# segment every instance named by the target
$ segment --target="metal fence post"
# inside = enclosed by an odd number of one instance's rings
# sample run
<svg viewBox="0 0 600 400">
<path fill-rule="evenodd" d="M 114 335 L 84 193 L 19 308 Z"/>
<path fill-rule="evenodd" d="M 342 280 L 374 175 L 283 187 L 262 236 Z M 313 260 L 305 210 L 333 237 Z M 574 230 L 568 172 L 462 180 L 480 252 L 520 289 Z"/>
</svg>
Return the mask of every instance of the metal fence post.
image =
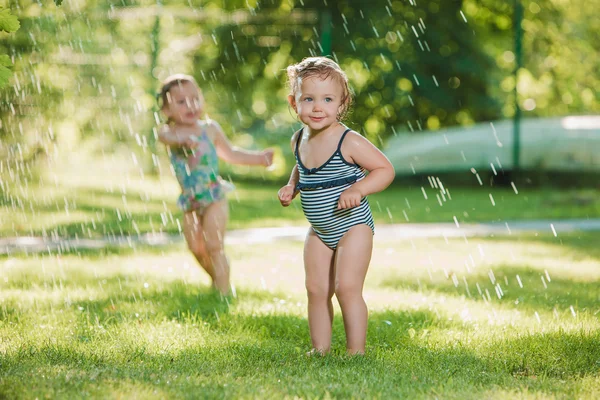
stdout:
<svg viewBox="0 0 600 400">
<path fill-rule="evenodd" d="M 521 111 L 519 103 L 518 86 L 518 77 L 519 71 L 522 65 L 522 31 L 521 24 L 523 13 L 521 2 L 520 0 L 515 0 L 514 5 L 514 45 L 515 57 L 514 80 L 514 93 L 515 111 L 513 119 L 513 171 L 518 172 L 520 168 L 520 127 Z"/>
<path fill-rule="evenodd" d="M 150 83 L 150 93 L 154 98 L 155 94 L 154 90 L 156 77 L 154 75 L 154 71 L 158 64 L 159 45 L 160 25 L 160 16 L 161 15 L 157 14 L 154 22 L 151 34 L 151 40 L 150 69 L 149 73 Z M 154 135 L 154 131 L 153 128 L 150 132 L 148 139 L 148 144 L 152 154 L 156 153 L 156 139 Z M 155 104 L 152 108 L 153 113 L 158 112 L 158 108 Z M 160 7 L 160 2 L 158 2 L 158 7 Z"/>
<path fill-rule="evenodd" d="M 325 56 L 332 55 L 332 35 L 331 22 L 332 18 L 330 10 L 325 10 L 321 15 L 321 41 L 322 55 Z"/>
</svg>

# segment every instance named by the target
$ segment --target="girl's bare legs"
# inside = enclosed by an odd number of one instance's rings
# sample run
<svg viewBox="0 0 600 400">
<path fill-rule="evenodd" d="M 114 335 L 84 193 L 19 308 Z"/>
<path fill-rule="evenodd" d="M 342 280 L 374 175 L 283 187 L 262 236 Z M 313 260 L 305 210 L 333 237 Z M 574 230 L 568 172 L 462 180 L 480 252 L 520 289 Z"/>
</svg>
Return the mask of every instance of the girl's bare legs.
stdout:
<svg viewBox="0 0 600 400">
<path fill-rule="evenodd" d="M 202 217 L 202 222 L 207 252 L 209 257 L 213 273 L 213 278 L 214 286 L 223 294 L 229 294 L 231 289 L 230 282 L 230 266 L 224 251 L 224 239 L 226 227 L 229 215 L 228 204 L 226 199 L 210 204 L 205 210 Z"/>
<path fill-rule="evenodd" d="M 364 283 L 372 252 L 373 236 L 371 228 L 366 225 L 362 224 L 351 228 L 338 243 L 335 260 L 335 293 L 341 308 L 346 334 L 348 354 L 364 354 L 365 348 L 367 328 L 368 310 L 362 294 Z"/>
<path fill-rule="evenodd" d="M 325 353 L 329 351 L 331 344 L 333 313 L 333 308 L 332 299 L 334 292 L 334 275 L 333 258 L 334 252 L 322 242 L 311 228 L 307 235 L 304 248 L 305 282 L 308 298 L 308 318 L 310 333 L 313 349 L 321 353 Z"/>
<path fill-rule="evenodd" d="M 211 260 L 210 259 L 206 245 L 202 223 L 202 217 L 196 211 L 184 213 L 183 220 L 183 231 L 188 247 L 200 265 L 208 274 L 211 278 L 214 286 L 215 275 Z"/>
<path fill-rule="evenodd" d="M 184 214 L 183 223 L 183 231 L 190 250 L 204 270 L 208 273 L 212 280 L 212 285 L 222 293 L 229 293 L 230 288 L 229 281 L 229 265 L 223 250 L 223 245 L 224 235 L 228 218 L 228 208 L 226 199 L 212 204 L 205 209 L 202 216 L 195 212 L 189 212 Z"/>
</svg>

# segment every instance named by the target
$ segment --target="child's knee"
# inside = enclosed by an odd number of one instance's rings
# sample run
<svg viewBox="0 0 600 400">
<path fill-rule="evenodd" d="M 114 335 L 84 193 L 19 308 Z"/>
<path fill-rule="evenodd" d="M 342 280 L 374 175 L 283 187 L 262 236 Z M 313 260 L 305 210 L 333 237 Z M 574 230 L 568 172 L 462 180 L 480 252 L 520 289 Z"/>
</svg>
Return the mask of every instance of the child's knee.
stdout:
<svg viewBox="0 0 600 400">
<path fill-rule="evenodd" d="M 212 256 L 222 253 L 224 248 L 223 243 L 221 240 L 216 239 L 214 240 L 207 240 L 205 244 L 207 253 L 211 255 Z"/>
<path fill-rule="evenodd" d="M 188 249 L 196 256 L 200 257 L 204 257 L 208 255 L 208 250 L 206 244 L 203 240 L 197 240 L 192 242 L 188 242 Z"/>
<path fill-rule="evenodd" d="M 319 299 L 317 298 L 329 299 L 333 297 L 333 290 L 330 290 L 329 285 L 325 285 L 321 282 L 314 280 L 306 280 L 305 285 L 307 292 L 308 296 L 311 298 Z"/>
<path fill-rule="evenodd" d="M 360 297 L 362 292 L 362 286 L 353 282 L 337 281 L 335 287 L 335 294 L 339 301 L 342 302 L 345 300 L 350 300 L 357 297 Z"/>
</svg>

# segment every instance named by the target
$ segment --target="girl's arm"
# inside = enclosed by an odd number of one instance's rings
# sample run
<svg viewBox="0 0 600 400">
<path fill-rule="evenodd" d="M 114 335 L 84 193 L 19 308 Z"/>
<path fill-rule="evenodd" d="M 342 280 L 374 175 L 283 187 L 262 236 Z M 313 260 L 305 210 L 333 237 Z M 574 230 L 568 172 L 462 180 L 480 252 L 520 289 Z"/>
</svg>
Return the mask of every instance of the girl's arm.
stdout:
<svg viewBox="0 0 600 400">
<path fill-rule="evenodd" d="M 395 176 L 394 168 L 386 156 L 376 147 L 372 143 L 362 136 L 354 132 L 349 132 L 346 137 L 343 143 L 343 153 L 345 158 L 349 161 L 357 164 L 369 171 L 368 176 L 350 187 L 359 192 L 362 197 L 382 191 L 391 184 Z"/>
<path fill-rule="evenodd" d="M 282 206 L 286 207 L 290 205 L 292 201 L 297 195 L 299 193 L 296 187 L 299 181 L 299 173 L 297 164 L 295 164 L 290 175 L 290 177 L 287 184 L 281 188 L 278 192 L 278 197 Z M 291 146 L 293 151 L 294 151 L 298 133 L 296 132 L 291 139 Z"/>
<path fill-rule="evenodd" d="M 164 144 L 171 147 L 194 147 L 195 145 L 194 141 L 188 135 L 184 136 L 179 136 L 176 131 L 170 128 L 169 125 L 163 125 L 159 130 L 158 136 L 158 140 Z"/>
<path fill-rule="evenodd" d="M 295 189 L 299 181 L 299 176 L 298 167 L 296 163 L 293 168 L 287 185 L 289 185 L 293 187 Z"/>
<path fill-rule="evenodd" d="M 295 188 L 299 181 L 299 175 L 298 166 L 299 165 L 295 164 L 290 175 L 290 177 L 288 181 L 288 185 L 291 185 L 294 189 L 295 191 Z M 296 131 L 292 136 L 290 141 L 290 145 L 292 150 L 293 155 L 294 154 L 299 134 L 299 131 Z"/>
<path fill-rule="evenodd" d="M 253 165 L 258 165 L 267 166 L 271 165 L 273 157 L 273 150 L 255 151 L 249 151 L 232 146 L 226 137 L 221 127 L 214 121 L 209 122 L 209 128 L 214 134 L 214 143 L 219 157 L 225 161 L 232 164 Z"/>
<path fill-rule="evenodd" d="M 292 201 L 296 196 L 299 192 L 295 189 L 299 179 L 299 175 L 297 166 L 294 166 L 289 179 L 288 183 L 284 186 L 278 191 L 278 197 L 282 206 L 286 207 L 290 205 Z"/>
</svg>

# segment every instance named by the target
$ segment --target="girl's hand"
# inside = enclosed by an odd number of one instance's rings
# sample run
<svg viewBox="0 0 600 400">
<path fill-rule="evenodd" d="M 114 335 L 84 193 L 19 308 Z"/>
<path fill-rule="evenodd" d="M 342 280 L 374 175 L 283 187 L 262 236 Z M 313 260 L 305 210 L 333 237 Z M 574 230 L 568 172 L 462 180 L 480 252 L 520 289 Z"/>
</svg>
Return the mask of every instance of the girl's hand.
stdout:
<svg viewBox="0 0 600 400">
<path fill-rule="evenodd" d="M 296 192 L 294 185 L 288 184 L 281 188 L 278 192 L 278 197 L 282 206 L 285 207 L 289 206 L 294 198 L 297 194 L 297 190 Z"/>
<path fill-rule="evenodd" d="M 263 166 L 268 167 L 272 165 L 273 161 L 274 154 L 274 150 L 272 149 L 267 149 L 263 151 L 262 151 L 261 155 L 262 159 L 262 164 Z"/>
<path fill-rule="evenodd" d="M 359 190 L 355 189 L 353 185 L 342 193 L 338 201 L 338 210 L 343 209 L 351 208 L 359 206 L 361 201 L 363 197 Z"/>
<path fill-rule="evenodd" d="M 182 142 L 182 146 L 192 149 L 195 149 L 199 147 L 200 143 L 194 136 L 189 136 L 185 138 L 184 138 Z"/>
</svg>

